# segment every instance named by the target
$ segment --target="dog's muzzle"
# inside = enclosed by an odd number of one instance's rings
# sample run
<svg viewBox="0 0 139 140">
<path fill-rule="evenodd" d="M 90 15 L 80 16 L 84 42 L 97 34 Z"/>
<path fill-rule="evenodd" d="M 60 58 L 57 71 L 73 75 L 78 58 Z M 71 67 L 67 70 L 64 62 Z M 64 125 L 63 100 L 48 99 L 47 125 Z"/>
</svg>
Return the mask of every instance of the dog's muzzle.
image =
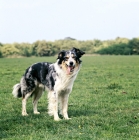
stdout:
<svg viewBox="0 0 139 140">
<path fill-rule="evenodd" d="M 74 70 L 75 67 L 73 62 L 72 61 L 68 63 L 70 64 L 68 66 L 66 63 L 67 69 L 67 74 L 71 74 Z"/>
</svg>

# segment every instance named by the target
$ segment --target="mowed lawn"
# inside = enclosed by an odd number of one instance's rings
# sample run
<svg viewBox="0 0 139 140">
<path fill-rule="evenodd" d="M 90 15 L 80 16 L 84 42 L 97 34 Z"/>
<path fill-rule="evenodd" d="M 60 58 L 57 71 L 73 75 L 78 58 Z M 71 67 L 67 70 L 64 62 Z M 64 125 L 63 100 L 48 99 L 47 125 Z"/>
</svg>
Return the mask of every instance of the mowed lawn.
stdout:
<svg viewBox="0 0 139 140">
<path fill-rule="evenodd" d="M 82 59 L 83 60 L 82 67 L 78 75 L 74 85 L 73 90 L 70 96 L 69 101 L 69 117 L 73 118 L 70 120 L 62 120 L 58 122 L 54 121 L 52 117 L 48 116 L 47 111 L 47 92 L 45 92 L 40 100 L 39 99 L 38 110 L 42 113 L 39 115 L 34 115 L 32 108 L 32 100 L 31 98 L 28 100 L 27 109 L 29 116 L 25 117 L 21 117 L 21 98 L 17 99 L 12 96 L 12 88 L 14 84 L 19 83 L 21 77 L 25 71 L 26 68 L 32 64 L 38 62 L 55 62 L 56 57 L 30 58 L 11 58 L 1 58 L 0 61 L 0 139 L 5 140 L 127 140 L 134 140 L 139 139 L 139 70 L 139 56 L 83 56 Z"/>
</svg>

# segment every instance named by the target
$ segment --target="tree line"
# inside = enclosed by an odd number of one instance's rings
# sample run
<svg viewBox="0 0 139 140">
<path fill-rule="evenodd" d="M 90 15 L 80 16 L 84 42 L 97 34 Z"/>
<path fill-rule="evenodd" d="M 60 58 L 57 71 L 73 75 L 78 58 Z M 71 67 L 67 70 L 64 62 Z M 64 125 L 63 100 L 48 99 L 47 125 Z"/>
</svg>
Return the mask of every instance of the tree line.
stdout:
<svg viewBox="0 0 139 140">
<path fill-rule="evenodd" d="M 86 52 L 86 54 L 97 54 L 122 55 L 132 55 L 134 54 L 139 55 L 139 38 L 135 38 L 131 39 L 117 37 L 116 39 L 112 40 L 108 40 L 102 41 L 97 39 L 91 40 L 81 41 L 74 39 L 70 38 L 66 38 L 62 40 L 58 40 L 54 41 L 53 42 L 44 40 L 40 41 L 37 41 L 31 44 L 29 43 L 18 43 L 6 44 L 0 43 L 0 57 L 11 57 L 23 56 L 27 57 L 34 56 L 52 56 L 56 55 L 59 51 L 63 50 L 67 50 L 73 48 L 71 47 L 76 47 Z"/>
</svg>

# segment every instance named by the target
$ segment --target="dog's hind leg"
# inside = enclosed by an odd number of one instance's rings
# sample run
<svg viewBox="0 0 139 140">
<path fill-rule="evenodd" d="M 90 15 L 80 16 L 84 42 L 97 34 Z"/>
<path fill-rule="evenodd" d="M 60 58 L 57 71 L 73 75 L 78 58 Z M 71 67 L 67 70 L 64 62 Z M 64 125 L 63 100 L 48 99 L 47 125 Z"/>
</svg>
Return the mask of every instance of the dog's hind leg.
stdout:
<svg viewBox="0 0 139 140">
<path fill-rule="evenodd" d="M 40 97 L 41 97 L 43 92 L 43 88 L 39 88 L 39 89 L 35 91 L 34 95 L 33 104 L 34 114 L 40 114 L 40 112 L 38 112 L 37 107 L 38 101 Z"/>
<path fill-rule="evenodd" d="M 26 104 L 29 97 L 31 96 L 32 92 L 30 92 L 26 94 L 22 99 L 22 116 L 27 116 L 28 115 L 26 109 Z"/>
</svg>

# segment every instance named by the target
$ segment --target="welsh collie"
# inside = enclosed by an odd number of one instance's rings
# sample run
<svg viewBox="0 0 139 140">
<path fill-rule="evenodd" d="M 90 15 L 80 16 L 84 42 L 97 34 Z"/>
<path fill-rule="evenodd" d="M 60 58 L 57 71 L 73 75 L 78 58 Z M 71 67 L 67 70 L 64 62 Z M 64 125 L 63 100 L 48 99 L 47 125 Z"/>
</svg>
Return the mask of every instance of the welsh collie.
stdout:
<svg viewBox="0 0 139 140">
<path fill-rule="evenodd" d="M 33 96 L 33 106 L 34 114 L 40 114 L 37 109 L 38 100 L 42 95 L 43 91 L 46 90 L 48 91 L 48 113 L 50 116 L 54 116 L 54 120 L 58 121 L 60 119 L 58 115 L 58 103 L 59 105 L 59 110 L 64 119 L 70 119 L 67 112 L 68 108 L 68 98 L 70 93 L 71 93 L 74 81 L 80 69 L 82 60 L 81 62 L 80 57 L 84 54 L 86 53 L 76 48 L 74 48 L 68 51 L 61 51 L 58 55 L 57 61 L 54 63 L 49 63 L 45 62 L 39 63 L 34 64 L 28 68 L 25 72 L 23 76 L 18 84 L 14 85 L 12 94 L 16 97 L 22 97 L 22 114 L 23 116 L 27 116 L 26 106 L 27 100 L 30 96 Z"/>
</svg>

